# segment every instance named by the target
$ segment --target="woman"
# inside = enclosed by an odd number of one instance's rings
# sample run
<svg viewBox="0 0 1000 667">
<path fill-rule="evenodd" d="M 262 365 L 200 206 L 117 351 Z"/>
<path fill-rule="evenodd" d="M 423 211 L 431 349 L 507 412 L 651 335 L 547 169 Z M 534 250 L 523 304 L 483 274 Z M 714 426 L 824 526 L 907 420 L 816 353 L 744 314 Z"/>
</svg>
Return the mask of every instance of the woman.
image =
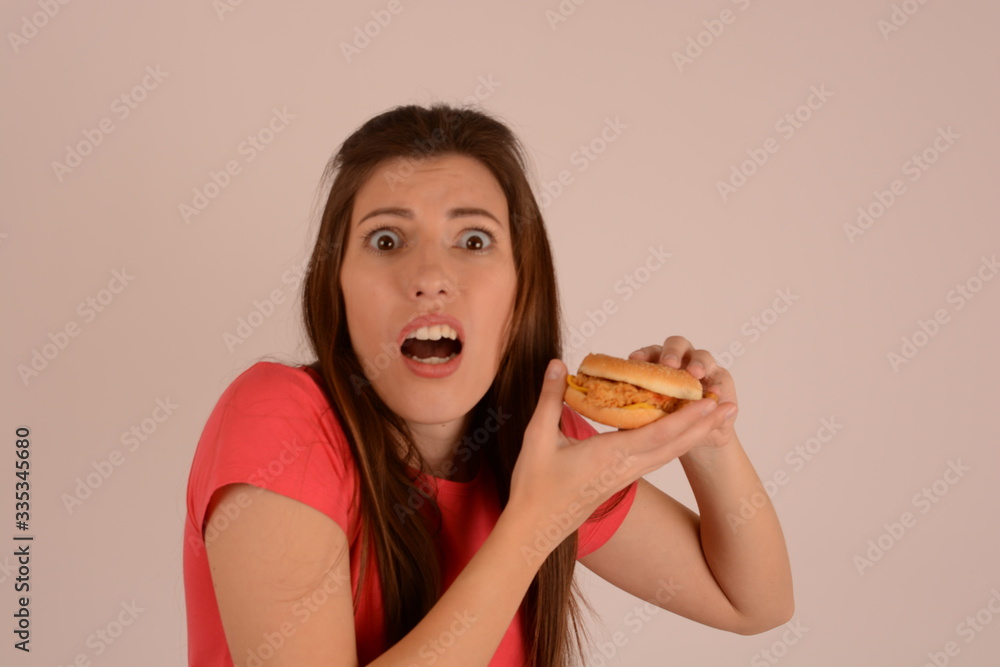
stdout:
<svg viewBox="0 0 1000 667">
<path fill-rule="evenodd" d="M 317 361 L 299 368 L 260 361 L 235 380 L 222 396 L 202 434 L 189 479 L 185 555 L 190 665 L 206 665 L 538 665 L 578 664 L 573 651 L 584 653 L 574 569 L 577 560 L 624 590 L 696 621 L 740 633 L 761 632 L 792 616 L 791 574 L 778 520 L 733 430 L 736 402 L 732 378 L 706 353 L 677 336 L 634 352 L 632 357 L 686 368 L 720 397 L 719 405 L 707 398 L 638 430 L 599 434 L 562 402 L 566 369 L 562 362 L 556 281 L 542 217 L 526 179 L 524 151 L 508 128 L 482 112 L 441 106 L 395 108 L 368 121 L 345 141 L 326 169 L 332 184 L 303 288 L 305 326 Z M 679 457 L 703 512 L 700 518 L 641 478 Z M 749 497 L 765 499 L 753 519 L 731 527 L 726 520 Z"/>
</svg>

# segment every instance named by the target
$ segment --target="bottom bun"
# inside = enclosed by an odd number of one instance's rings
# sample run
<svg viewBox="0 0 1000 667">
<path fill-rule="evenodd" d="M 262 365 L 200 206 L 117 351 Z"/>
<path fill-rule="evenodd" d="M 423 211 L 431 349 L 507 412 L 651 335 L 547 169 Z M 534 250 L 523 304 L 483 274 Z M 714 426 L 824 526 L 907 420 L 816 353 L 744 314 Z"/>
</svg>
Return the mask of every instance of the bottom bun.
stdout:
<svg viewBox="0 0 1000 667">
<path fill-rule="evenodd" d="M 591 403 L 586 402 L 586 394 L 572 387 L 568 387 L 564 396 L 565 402 L 580 415 L 599 423 L 621 429 L 635 429 L 657 420 L 666 415 L 665 411 L 654 408 L 640 408 L 632 409 L 605 407 L 596 406 Z"/>
</svg>

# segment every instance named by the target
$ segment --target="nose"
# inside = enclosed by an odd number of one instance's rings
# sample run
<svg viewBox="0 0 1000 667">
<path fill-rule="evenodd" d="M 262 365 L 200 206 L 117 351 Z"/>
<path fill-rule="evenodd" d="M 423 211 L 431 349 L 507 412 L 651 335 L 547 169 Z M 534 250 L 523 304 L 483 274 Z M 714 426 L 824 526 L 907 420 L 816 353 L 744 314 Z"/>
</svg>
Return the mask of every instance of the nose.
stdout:
<svg viewBox="0 0 1000 667">
<path fill-rule="evenodd" d="M 425 302 L 438 300 L 446 302 L 454 299 L 457 294 L 456 278 L 448 267 L 445 255 L 446 251 L 434 248 L 425 248 L 414 254 L 414 264 L 410 274 L 407 289 L 410 298 L 418 302 Z"/>
</svg>

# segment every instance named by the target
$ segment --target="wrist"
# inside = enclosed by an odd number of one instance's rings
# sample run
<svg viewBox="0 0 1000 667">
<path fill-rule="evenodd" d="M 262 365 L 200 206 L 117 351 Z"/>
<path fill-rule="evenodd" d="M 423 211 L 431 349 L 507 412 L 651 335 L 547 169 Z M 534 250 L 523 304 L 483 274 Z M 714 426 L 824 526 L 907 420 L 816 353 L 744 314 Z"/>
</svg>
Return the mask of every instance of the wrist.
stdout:
<svg viewBox="0 0 1000 667">
<path fill-rule="evenodd" d="M 691 469 L 706 472 L 724 467 L 730 461 L 734 461 L 743 454 L 742 447 L 734 431 L 730 439 L 721 444 L 694 447 L 678 458 L 685 470 Z"/>
<path fill-rule="evenodd" d="M 526 563 L 537 569 L 565 537 L 561 532 L 557 535 L 545 521 L 536 518 L 532 513 L 523 511 L 509 503 L 501 513 L 492 531 L 498 538 L 512 546 Z"/>
</svg>

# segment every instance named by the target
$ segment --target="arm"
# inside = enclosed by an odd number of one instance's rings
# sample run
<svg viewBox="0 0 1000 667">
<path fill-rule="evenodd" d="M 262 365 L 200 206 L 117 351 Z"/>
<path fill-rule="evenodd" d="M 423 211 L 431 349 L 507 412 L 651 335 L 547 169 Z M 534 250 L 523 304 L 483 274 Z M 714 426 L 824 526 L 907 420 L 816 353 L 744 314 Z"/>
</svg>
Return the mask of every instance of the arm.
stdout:
<svg viewBox="0 0 1000 667">
<path fill-rule="evenodd" d="M 417 656 L 425 663 L 433 662 L 442 667 L 486 666 L 490 662 L 513 619 L 542 561 L 530 561 L 522 555 L 521 545 L 529 544 L 530 536 L 525 524 L 505 509 L 490 535 L 460 574 L 431 610 L 406 637 L 372 663 L 372 667 L 412 666 Z M 446 649 L 441 646 L 442 635 L 450 633 L 456 640 Z M 456 630 L 460 618 L 462 630 Z"/>
<path fill-rule="evenodd" d="M 267 662 L 270 667 L 294 667 L 357 665 L 347 540 L 343 530 L 333 520 L 308 505 L 279 494 L 236 483 L 220 490 L 213 498 L 213 507 L 244 490 L 254 495 L 254 500 L 217 538 L 206 545 L 226 637 L 235 663 L 240 664 L 276 633 L 285 639 Z M 505 510 L 484 544 L 440 599 L 411 632 L 372 663 L 372 667 L 408 666 L 431 657 L 441 667 L 487 665 L 496 651 L 541 563 L 524 559 L 520 548 L 532 540 L 526 524 Z M 313 605 L 303 605 L 303 599 L 312 599 Z M 441 638 L 447 634 L 447 650 Z"/>
<path fill-rule="evenodd" d="M 566 384 L 564 364 L 556 359 L 550 365 L 536 410 L 528 426 L 512 476 L 510 498 L 490 536 L 435 605 L 408 635 L 370 664 L 376 667 L 409 667 L 415 662 L 471 667 L 488 664 L 517 611 L 542 561 L 604 502 L 627 485 L 686 452 L 715 419 L 700 417 L 703 401 L 690 413 L 669 423 L 683 434 L 666 440 L 647 427 L 630 432 L 599 434 L 578 442 L 558 430 Z M 237 661 L 260 646 L 266 633 L 274 633 L 288 624 L 285 641 L 268 661 L 269 667 L 357 665 L 354 632 L 346 537 L 336 522 L 312 507 L 270 491 L 263 491 L 206 547 L 227 640 Z M 325 585 L 330 599 L 305 620 L 295 617 L 296 604 Z M 220 490 L 221 503 L 227 493 L 239 493 L 237 484 Z M 451 646 L 443 651 L 445 637 Z"/>
<path fill-rule="evenodd" d="M 267 662 L 272 667 L 357 665 L 347 537 L 342 528 L 323 513 L 297 500 L 247 484 L 230 484 L 217 490 L 213 495 L 206 514 L 206 524 L 211 521 L 216 508 L 241 507 L 239 514 L 213 539 L 206 541 L 206 551 L 222 623 L 234 665 L 247 664 L 253 656 L 262 661 L 261 647 L 280 645 Z M 237 502 L 242 494 L 253 498 L 249 504 Z"/>
<path fill-rule="evenodd" d="M 704 624 L 744 634 L 766 631 L 790 619 L 794 609 L 791 575 L 786 547 L 776 513 L 733 429 L 733 419 L 705 431 L 702 445 L 694 447 L 680 457 L 700 511 L 701 517 L 642 479 L 633 506 L 619 530 L 603 547 L 579 561 L 613 585 L 664 608 Z M 661 352 L 689 364 L 688 370 L 697 377 L 707 379 L 706 387 L 720 395 L 720 413 L 735 409 L 735 393 L 728 372 L 718 367 L 706 352 L 692 349 L 685 339 L 669 338 Z M 645 428 L 661 430 L 661 438 L 672 438 L 670 423 L 694 407 L 690 406 Z M 661 349 L 655 346 L 633 353 L 633 357 L 659 362 Z M 739 511 L 749 502 L 755 515 L 745 519 Z"/>
<path fill-rule="evenodd" d="M 790 570 L 780 526 L 769 502 L 744 524 L 731 527 L 727 515 L 729 511 L 738 517 L 742 497 L 726 488 L 712 500 L 705 499 L 713 493 L 690 477 L 693 487 L 701 487 L 695 494 L 701 517 L 644 479 L 640 479 L 633 505 L 619 529 L 603 546 L 579 560 L 583 565 L 612 584 L 639 598 L 702 624 L 741 634 L 763 632 L 787 621 L 792 615 L 793 607 Z M 730 495 L 731 509 L 724 509 L 725 495 Z"/>
<path fill-rule="evenodd" d="M 788 621 L 794 612 L 791 571 L 785 540 L 774 508 L 741 444 L 735 438 L 727 445 L 719 449 L 694 450 L 680 459 L 693 490 L 700 514 L 699 536 L 706 560 L 719 586 L 743 619 L 744 627 L 752 632 L 762 632 Z M 742 518 L 741 506 L 748 502 L 755 512 L 750 518 Z"/>
</svg>

